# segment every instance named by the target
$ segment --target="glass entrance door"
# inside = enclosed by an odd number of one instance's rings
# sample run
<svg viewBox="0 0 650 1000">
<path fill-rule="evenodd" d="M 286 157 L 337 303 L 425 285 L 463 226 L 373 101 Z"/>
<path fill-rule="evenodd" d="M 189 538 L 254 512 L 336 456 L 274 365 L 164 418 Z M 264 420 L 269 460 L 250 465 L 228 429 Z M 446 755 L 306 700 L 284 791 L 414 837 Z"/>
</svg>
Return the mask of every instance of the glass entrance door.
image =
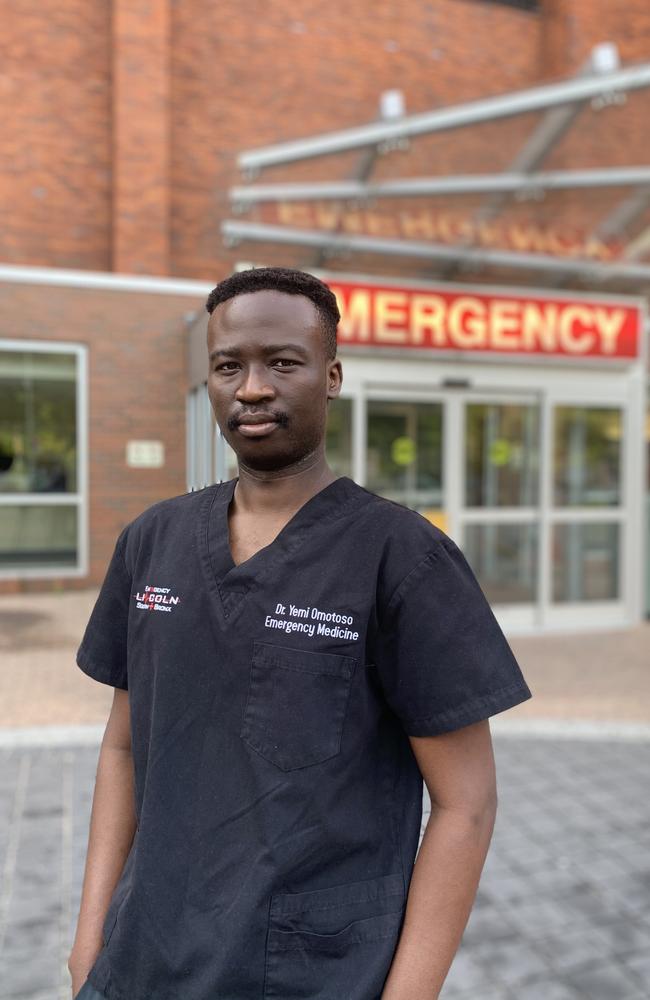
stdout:
<svg viewBox="0 0 650 1000">
<path fill-rule="evenodd" d="M 552 385 L 541 391 L 447 389 L 434 392 L 368 383 L 347 400 L 337 400 L 328 431 L 328 457 L 333 468 L 352 477 L 373 492 L 419 511 L 460 545 L 504 628 L 522 630 L 592 623 L 613 625 L 624 620 L 633 594 L 629 566 L 636 572 L 634 540 L 626 522 L 625 496 L 631 497 L 631 445 L 626 446 L 627 413 L 624 403 L 615 400 L 567 402 Z"/>
</svg>

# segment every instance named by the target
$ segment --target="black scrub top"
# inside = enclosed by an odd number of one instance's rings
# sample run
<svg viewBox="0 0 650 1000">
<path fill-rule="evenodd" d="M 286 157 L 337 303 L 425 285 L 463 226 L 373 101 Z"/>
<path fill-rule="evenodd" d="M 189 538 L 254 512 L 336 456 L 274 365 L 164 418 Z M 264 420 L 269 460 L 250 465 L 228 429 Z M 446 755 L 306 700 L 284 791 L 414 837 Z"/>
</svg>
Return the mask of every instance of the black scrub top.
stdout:
<svg viewBox="0 0 650 1000">
<path fill-rule="evenodd" d="M 237 479 L 157 503 L 135 518 L 121 533 L 77 655 L 78 666 L 96 680 L 129 691 L 137 832 L 103 924 L 103 947 L 89 974 L 91 984 L 114 1000 L 378 1000 L 398 942 L 421 826 L 423 780 L 407 737 L 443 734 L 491 716 L 531 697 L 530 690 L 470 568 L 455 543 L 418 513 L 370 492 L 343 475 L 308 500 L 270 543 L 237 567 L 228 542 L 228 510 Z"/>
</svg>

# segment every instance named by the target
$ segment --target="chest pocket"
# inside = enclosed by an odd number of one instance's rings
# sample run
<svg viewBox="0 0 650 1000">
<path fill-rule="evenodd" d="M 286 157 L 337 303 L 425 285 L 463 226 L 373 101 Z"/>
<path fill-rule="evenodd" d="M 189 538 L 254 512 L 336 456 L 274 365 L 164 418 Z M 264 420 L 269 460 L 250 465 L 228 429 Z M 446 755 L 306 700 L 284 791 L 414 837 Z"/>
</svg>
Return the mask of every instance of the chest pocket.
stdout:
<svg viewBox="0 0 650 1000">
<path fill-rule="evenodd" d="M 358 660 L 346 655 L 297 649 L 264 642 L 254 642 L 248 694 L 239 736 L 255 751 L 281 769 L 286 771 L 322 762 L 339 753 L 354 668 Z"/>
</svg>

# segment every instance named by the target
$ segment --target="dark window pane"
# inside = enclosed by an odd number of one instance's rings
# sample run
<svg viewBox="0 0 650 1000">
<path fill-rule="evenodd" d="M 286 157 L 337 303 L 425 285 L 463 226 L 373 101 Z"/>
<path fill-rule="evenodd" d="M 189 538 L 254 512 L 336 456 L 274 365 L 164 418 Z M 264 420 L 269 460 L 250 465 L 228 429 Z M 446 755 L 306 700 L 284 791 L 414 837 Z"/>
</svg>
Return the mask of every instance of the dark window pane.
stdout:
<svg viewBox="0 0 650 1000">
<path fill-rule="evenodd" d="M 352 400 L 339 397 L 329 401 L 328 417 L 326 435 L 326 454 L 328 463 L 334 472 L 338 475 L 352 476 Z"/>
<path fill-rule="evenodd" d="M 553 600 L 559 603 L 610 600 L 619 598 L 619 526 L 615 524 L 585 524 L 573 523 L 556 525 L 553 532 Z"/>
<path fill-rule="evenodd" d="M 76 356 L 63 353 L 0 351 L 0 492 L 43 493 L 75 493 L 77 489 L 76 394 Z"/>
<path fill-rule="evenodd" d="M 499 6 L 505 6 L 510 7 L 528 12 L 534 13 L 540 11 L 540 0 L 474 0 L 474 2 L 484 3 Z"/>
<path fill-rule="evenodd" d="M 592 506 L 617 506 L 621 500 L 621 456 L 622 414 L 620 410 L 609 408 L 571 407 L 559 406 L 555 410 L 554 475 L 554 504 L 559 507 Z"/>
<path fill-rule="evenodd" d="M 443 411 L 440 403 L 406 403 L 372 400 L 367 403 L 367 486 L 370 491 L 425 512 L 443 507 L 442 458 Z"/>
<path fill-rule="evenodd" d="M 77 507 L 70 505 L 1 505 L 0 506 L 0 570 L 18 570 L 32 568 L 74 568 L 77 564 Z"/>
<path fill-rule="evenodd" d="M 538 506 L 539 447 L 539 408 L 533 405 L 472 403 L 466 406 L 465 457 L 465 502 L 468 507 Z"/>
<path fill-rule="evenodd" d="M 502 524 L 468 524 L 465 529 L 464 552 L 490 602 L 496 605 L 530 603 L 537 600 L 537 570 L 538 530 L 536 525 Z"/>
</svg>

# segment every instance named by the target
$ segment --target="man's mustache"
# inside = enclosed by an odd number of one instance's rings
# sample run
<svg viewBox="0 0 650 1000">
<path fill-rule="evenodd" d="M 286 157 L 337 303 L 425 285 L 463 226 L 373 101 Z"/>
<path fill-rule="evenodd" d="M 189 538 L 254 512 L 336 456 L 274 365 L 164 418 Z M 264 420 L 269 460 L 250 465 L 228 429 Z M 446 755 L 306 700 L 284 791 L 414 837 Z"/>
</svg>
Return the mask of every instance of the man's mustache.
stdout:
<svg viewBox="0 0 650 1000">
<path fill-rule="evenodd" d="M 253 416 L 257 417 L 264 416 L 270 420 L 274 420 L 280 425 L 284 427 L 288 426 L 289 418 L 285 412 L 279 411 L 260 411 L 258 410 L 239 413 L 228 418 L 227 423 L 228 429 L 232 431 L 248 416 Z"/>
</svg>

